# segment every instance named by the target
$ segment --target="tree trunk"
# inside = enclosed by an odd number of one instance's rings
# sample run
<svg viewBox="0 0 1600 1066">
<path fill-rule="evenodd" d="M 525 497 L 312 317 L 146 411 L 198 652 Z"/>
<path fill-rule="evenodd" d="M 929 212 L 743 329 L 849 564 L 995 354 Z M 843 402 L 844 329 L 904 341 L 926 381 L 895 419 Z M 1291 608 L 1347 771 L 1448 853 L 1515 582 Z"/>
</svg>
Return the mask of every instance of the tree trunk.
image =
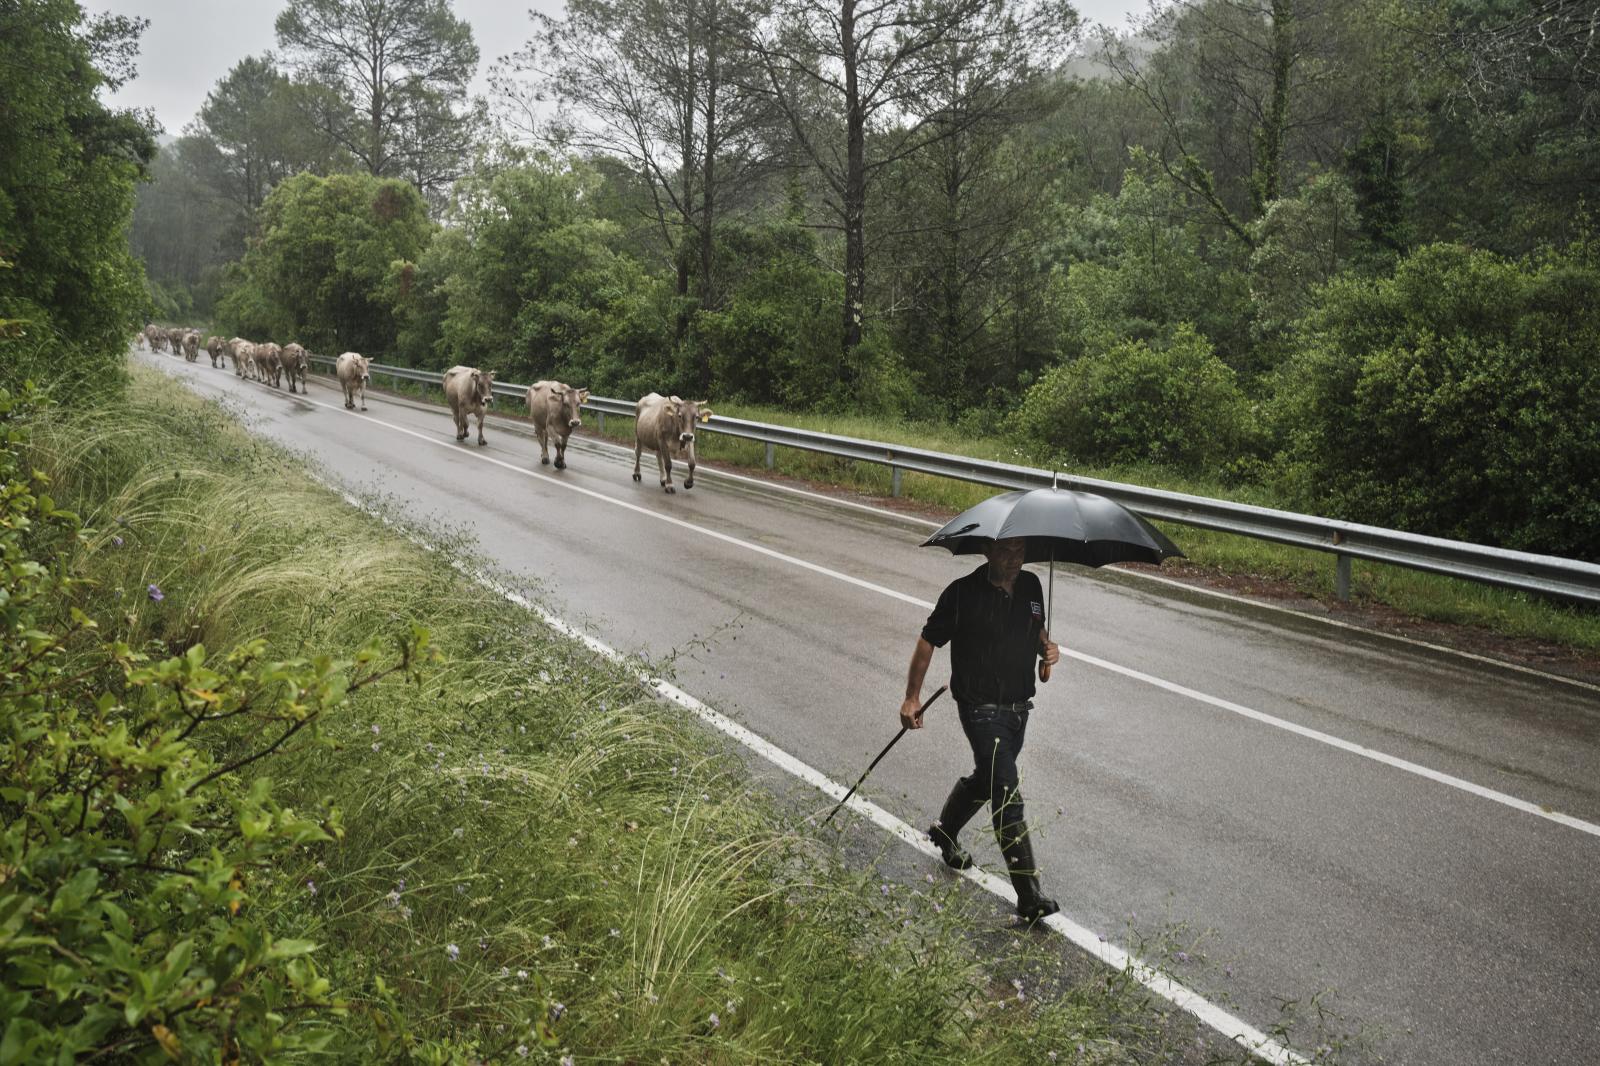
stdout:
<svg viewBox="0 0 1600 1066">
<path fill-rule="evenodd" d="M 858 80 L 853 0 L 844 0 L 842 5 L 840 35 L 845 66 L 847 154 L 842 201 L 845 235 L 844 289 L 841 378 L 848 385 L 856 378 L 853 356 L 862 339 L 865 285 L 864 209 L 866 192 L 866 174 L 864 140 L 865 119 Z"/>
<path fill-rule="evenodd" d="M 683 122 L 680 144 L 680 172 L 682 184 L 680 200 L 685 230 L 681 232 L 677 244 L 677 310 L 675 326 L 675 346 L 680 350 L 688 331 L 689 320 L 688 305 L 690 266 L 689 229 L 693 227 L 694 182 L 696 175 L 696 163 L 694 155 L 694 136 L 698 88 L 694 57 L 695 41 L 691 38 L 686 44 L 686 81 L 678 103 Z"/>
<path fill-rule="evenodd" d="M 1264 213 L 1268 204 L 1279 197 L 1281 159 L 1285 132 L 1288 120 L 1290 77 L 1295 58 L 1294 49 L 1295 30 L 1293 0 L 1272 0 L 1272 65 L 1273 87 L 1264 126 L 1258 136 L 1258 151 L 1253 184 L 1254 206 L 1258 217 Z"/>
</svg>

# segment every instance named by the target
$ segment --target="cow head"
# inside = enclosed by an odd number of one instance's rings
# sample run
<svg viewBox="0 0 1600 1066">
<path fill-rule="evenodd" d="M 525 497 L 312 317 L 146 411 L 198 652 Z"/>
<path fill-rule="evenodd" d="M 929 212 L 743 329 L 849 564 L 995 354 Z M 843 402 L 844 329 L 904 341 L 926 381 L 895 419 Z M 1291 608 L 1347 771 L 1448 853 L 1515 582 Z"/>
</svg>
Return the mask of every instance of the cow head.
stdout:
<svg viewBox="0 0 1600 1066">
<path fill-rule="evenodd" d="M 367 357 L 357 355 L 355 361 L 361 380 L 364 384 L 370 382 L 370 375 L 369 371 L 370 359 Z"/>
<path fill-rule="evenodd" d="M 581 427 L 581 406 L 589 399 L 589 389 L 578 389 L 562 385 L 551 392 L 559 405 L 558 420 L 565 422 L 569 430 Z"/>
<path fill-rule="evenodd" d="M 475 369 L 471 372 L 470 383 L 472 395 L 478 404 L 489 405 L 493 403 L 493 394 L 492 390 L 493 376 L 492 372 Z"/>
<path fill-rule="evenodd" d="M 680 447 L 686 448 L 693 444 L 695 437 L 695 425 L 709 420 L 713 413 L 705 401 L 686 401 L 672 395 L 669 400 L 669 411 L 675 423 L 677 440 Z"/>
</svg>

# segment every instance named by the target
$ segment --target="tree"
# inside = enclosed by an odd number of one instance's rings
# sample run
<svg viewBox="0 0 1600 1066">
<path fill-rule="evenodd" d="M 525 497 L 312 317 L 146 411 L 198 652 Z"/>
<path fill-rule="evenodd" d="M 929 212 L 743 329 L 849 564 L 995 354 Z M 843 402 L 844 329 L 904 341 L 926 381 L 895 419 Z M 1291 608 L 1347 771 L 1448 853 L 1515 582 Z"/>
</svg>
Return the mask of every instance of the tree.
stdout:
<svg viewBox="0 0 1600 1066">
<path fill-rule="evenodd" d="M 30 0 L 0 5 L 0 372 L 7 378 L 29 373 L 91 377 L 114 366 L 145 308 L 142 272 L 126 246 L 135 186 L 155 152 L 149 116 L 107 109 L 97 97 L 102 89 L 113 90 L 128 77 L 144 21 L 111 16 L 89 19 L 73 0 Z"/>
<path fill-rule="evenodd" d="M 275 22 L 278 41 L 306 83 L 301 109 L 331 140 L 350 153 L 367 173 L 380 177 L 402 177 L 413 182 L 436 207 L 442 204 L 444 192 L 469 160 L 483 111 L 481 102 L 467 101 L 467 88 L 480 58 L 469 24 L 455 16 L 448 0 L 292 0 Z"/>
<path fill-rule="evenodd" d="M 833 225 L 844 234 L 842 350 L 847 355 L 861 342 L 867 287 L 866 211 L 871 184 L 889 167 L 940 140 L 964 133 L 991 110 L 986 106 L 1020 82 L 1017 73 L 1043 64 L 1076 19 L 1069 6 L 1007 4 L 1000 0 L 785 0 L 772 16 L 750 29 L 752 43 L 766 78 L 756 89 L 769 95 L 788 121 L 801 153 L 823 178 Z M 847 382 L 855 370 L 847 357 L 842 366 Z"/>
<path fill-rule="evenodd" d="M 1162 131 L 1160 144 L 1148 146 L 1167 176 L 1207 208 L 1214 221 L 1249 249 L 1257 240 L 1250 226 L 1285 189 L 1299 184 L 1296 164 L 1337 161 L 1345 146 L 1321 150 L 1320 132 L 1341 117 L 1330 110 L 1330 102 L 1341 102 L 1341 82 L 1352 74 L 1351 63 L 1334 61 L 1340 40 L 1340 7 L 1325 0 L 1179 0 L 1147 25 L 1146 32 L 1164 45 L 1150 56 L 1107 34 L 1101 51 L 1107 65 L 1158 117 Z"/>
<path fill-rule="evenodd" d="M 295 100 L 295 88 L 269 55 L 243 58 L 216 85 L 208 95 L 189 131 L 192 138 L 191 157 L 219 194 L 233 204 L 241 216 L 247 216 L 261 205 L 272 186 L 294 173 L 311 170 L 325 173 L 340 161 L 338 150 L 305 127 Z M 214 148 L 214 157 L 205 158 L 205 150 Z"/>
<path fill-rule="evenodd" d="M 1009 41 L 979 51 L 951 41 L 937 78 L 924 91 L 921 109 L 936 116 L 933 125 L 954 127 L 885 173 L 885 185 L 894 191 L 868 230 L 871 246 L 885 251 L 886 266 L 877 273 L 894 281 L 888 307 L 900 328 L 894 331 L 924 389 L 946 409 L 967 408 L 986 399 L 990 389 L 1014 386 L 1018 374 L 1040 365 L 1052 346 L 1023 320 L 1043 312 L 1029 297 L 1047 288 L 1038 253 L 1039 221 L 1058 190 L 1053 179 L 1063 168 L 1062 145 L 1042 143 L 1026 129 L 1061 103 L 1063 84 L 1039 76 L 1026 62 L 1016 63 Z M 966 90 L 972 79 L 987 82 L 990 91 L 979 94 Z"/>
<path fill-rule="evenodd" d="M 139 188 L 129 238 L 131 249 L 142 262 L 151 281 L 163 286 L 192 290 L 219 268 L 232 251 L 233 258 L 243 253 L 243 234 L 247 219 L 230 202 L 218 194 L 210 180 L 210 161 L 217 151 L 213 143 L 202 138 L 183 137 L 159 152 L 149 168 L 149 180 Z"/>
<path fill-rule="evenodd" d="M 218 318 L 228 331 L 297 340 L 311 348 L 332 353 L 349 349 L 378 357 L 394 349 L 397 328 L 389 286 L 395 262 L 416 262 L 433 232 L 420 194 L 407 182 L 355 174 L 333 175 L 327 178 L 301 173 L 278 184 L 261 207 L 256 237 L 219 305 Z"/>
<path fill-rule="evenodd" d="M 561 20 L 534 13 L 538 35 L 513 61 L 513 69 L 542 71 L 542 92 L 566 105 L 554 132 L 563 142 L 583 152 L 599 152 L 622 161 L 649 193 L 645 202 L 664 257 L 675 274 L 680 307 L 676 334 L 680 343 L 689 324 L 690 275 L 695 277 L 698 306 L 715 310 L 722 296 L 714 263 L 715 232 L 722 208 L 747 190 L 762 164 L 761 133 L 769 118 L 761 98 L 740 92 L 738 87 L 755 79 L 749 55 L 738 46 L 736 34 L 756 16 L 753 0 L 572 0 Z M 709 385 L 710 365 L 702 359 L 697 374 L 701 390 Z"/>
</svg>

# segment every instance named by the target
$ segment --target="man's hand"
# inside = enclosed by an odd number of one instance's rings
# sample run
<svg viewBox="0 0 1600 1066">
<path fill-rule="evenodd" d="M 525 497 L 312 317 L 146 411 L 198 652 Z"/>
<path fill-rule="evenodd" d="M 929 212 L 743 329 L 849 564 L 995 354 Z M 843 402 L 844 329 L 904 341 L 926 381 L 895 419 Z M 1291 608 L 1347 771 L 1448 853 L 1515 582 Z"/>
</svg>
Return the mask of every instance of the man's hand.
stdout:
<svg viewBox="0 0 1600 1066">
<path fill-rule="evenodd" d="M 1059 662 L 1060 655 L 1059 646 L 1045 637 L 1041 640 L 1041 661 L 1048 666 L 1053 666 Z"/>
<path fill-rule="evenodd" d="M 916 696 L 905 698 L 901 706 L 899 714 L 902 726 L 907 729 L 920 729 L 922 725 L 921 702 Z"/>
</svg>

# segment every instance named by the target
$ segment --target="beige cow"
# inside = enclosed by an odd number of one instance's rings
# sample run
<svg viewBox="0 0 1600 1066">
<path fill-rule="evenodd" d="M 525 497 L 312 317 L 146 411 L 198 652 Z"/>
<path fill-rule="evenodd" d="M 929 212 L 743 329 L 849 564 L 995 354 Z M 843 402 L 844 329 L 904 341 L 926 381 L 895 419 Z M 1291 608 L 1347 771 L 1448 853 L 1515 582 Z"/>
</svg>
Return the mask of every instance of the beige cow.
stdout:
<svg viewBox="0 0 1600 1066">
<path fill-rule="evenodd" d="M 225 365 L 224 359 L 227 342 L 220 336 L 212 335 L 207 338 L 205 345 L 213 367 L 221 367 Z"/>
<path fill-rule="evenodd" d="M 152 323 L 145 326 L 144 333 L 145 337 L 151 351 L 156 352 L 163 351 L 165 344 L 165 334 L 161 328 Z"/>
<path fill-rule="evenodd" d="M 275 387 L 281 387 L 281 347 L 272 341 L 256 345 L 255 356 L 257 370 L 260 380 Z"/>
<path fill-rule="evenodd" d="M 345 408 L 355 410 L 357 394 L 360 398 L 360 410 L 367 410 L 364 394 L 364 389 L 370 378 L 369 370 L 370 360 L 354 352 L 344 352 L 336 360 L 336 375 L 345 393 Z"/>
<path fill-rule="evenodd" d="M 185 331 L 182 336 L 183 353 L 185 360 L 192 363 L 197 361 L 201 337 L 197 331 L 191 329 Z"/>
<path fill-rule="evenodd" d="M 292 394 L 296 392 L 295 382 L 298 377 L 301 393 L 307 392 L 306 381 L 309 365 L 309 360 L 305 349 L 297 343 L 291 343 L 283 347 L 281 355 L 282 370 L 288 376 L 289 390 Z"/>
<path fill-rule="evenodd" d="M 482 432 L 485 410 L 493 401 L 492 386 L 494 374 L 476 368 L 458 365 L 447 371 L 443 378 L 443 387 L 450 405 L 456 426 L 458 441 L 465 440 L 469 434 L 468 423 L 469 416 L 476 416 L 479 446 L 487 444 Z"/>
<path fill-rule="evenodd" d="M 241 338 L 236 338 L 234 344 L 236 374 L 250 380 L 255 380 L 259 377 L 255 357 L 256 344 Z"/>
<path fill-rule="evenodd" d="M 696 464 L 694 444 L 696 424 L 709 420 L 714 412 L 702 401 L 685 401 L 676 396 L 667 397 L 651 392 L 636 403 L 636 423 L 635 464 L 632 476 L 635 482 L 641 481 L 640 464 L 642 449 L 649 448 L 656 453 L 661 485 L 667 493 L 675 493 L 672 481 L 672 458 L 675 454 L 687 462 L 688 474 L 684 481 L 684 489 L 692 489 Z"/>
<path fill-rule="evenodd" d="M 538 381 L 527 390 L 526 402 L 541 449 L 541 466 L 550 464 L 548 443 L 554 437 L 556 449 L 555 468 L 560 471 L 566 468 L 564 456 L 570 432 L 582 425 L 580 408 L 590 398 L 588 389 L 575 389 L 557 381 Z"/>
<path fill-rule="evenodd" d="M 166 340 L 172 355 L 181 357 L 183 355 L 184 329 L 177 327 L 173 327 L 164 331 Z"/>
</svg>

